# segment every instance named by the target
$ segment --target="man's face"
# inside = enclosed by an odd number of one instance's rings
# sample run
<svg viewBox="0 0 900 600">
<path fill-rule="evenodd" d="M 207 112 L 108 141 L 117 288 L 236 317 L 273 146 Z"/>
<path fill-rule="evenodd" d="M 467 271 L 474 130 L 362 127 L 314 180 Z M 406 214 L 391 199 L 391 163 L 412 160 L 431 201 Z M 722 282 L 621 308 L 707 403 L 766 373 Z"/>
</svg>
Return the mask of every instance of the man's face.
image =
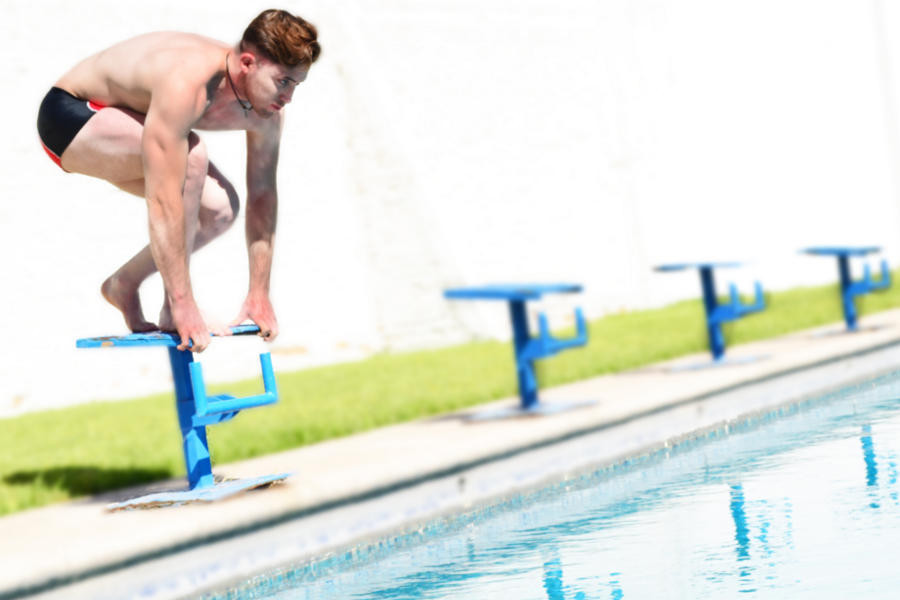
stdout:
<svg viewBox="0 0 900 600">
<path fill-rule="evenodd" d="M 256 113 L 263 117 L 267 118 L 279 111 L 292 100 L 293 93 L 297 85 L 305 80 L 309 69 L 309 65 L 298 65 L 294 67 L 288 67 L 257 57 L 252 66 L 247 70 L 246 87 L 246 93 Z"/>
</svg>

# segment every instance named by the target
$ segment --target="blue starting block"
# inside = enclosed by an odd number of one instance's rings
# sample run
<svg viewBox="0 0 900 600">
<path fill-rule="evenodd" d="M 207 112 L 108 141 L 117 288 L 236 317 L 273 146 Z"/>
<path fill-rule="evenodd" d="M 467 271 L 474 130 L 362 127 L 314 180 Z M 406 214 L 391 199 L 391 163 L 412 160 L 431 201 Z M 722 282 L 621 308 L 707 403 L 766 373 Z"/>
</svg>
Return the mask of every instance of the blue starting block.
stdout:
<svg viewBox="0 0 900 600">
<path fill-rule="evenodd" d="M 537 337 L 531 337 L 527 320 L 526 301 L 537 300 L 547 293 L 574 293 L 582 291 L 582 286 L 575 284 L 495 284 L 477 287 L 448 289 L 443 293 L 447 299 L 481 300 L 499 300 L 508 301 L 513 332 L 513 340 L 519 392 L 521 402 L 519 408 L 512 410 L 494 411 L 476 416 L 476 418 L 497 418 L 525 413 L 534 414 L 547 414 L 592 403 L 586 402 L 565 405 L 555 402 L 553 406 L 542 405 L 538 398 L 538 384 L 534 369 L 534 361 L 554 355 L 566 349 L 586 345 L 588 338 L 587 327 L 581 308 L 576 308 L 575 316 L 577 333 L 575 337 L 563 340 L 552 338 L 545 313 L 539 314 L 539 333 Z"/>
<path fill-rule="evenodd" d="M 194 361 L 194 353 L 189 350 L 178 350 L 179 338 L 175 333 L 157 332 L 79 339 L 75 345 L 79 348 L 135 347 L 160 346 L 167 348 L 174 381 L 176 405 L 182 438 L 189 490 L 154 494 L 109 506 L 111 510 L 147 506 L 157 506 L 197 501 L 215 500 L 286 478 L 290 473 L 265 476 L 216 484 L 213 477 L 206 431 L 207 426 L 227 421 L 235 417 L 240 410 L 277 403 L 277 389 L 269 352 L 260 354 L 264 393 L 239 399 L 229 394 L 207 396 L 201 364 Z M 259 328 L 255 325 L 244 325 L 231 328 L 233 336 L 259 333 Z"/>
<path fill-rule="evenodd" d="M 742 304 L 735 285 L 730 283 L 730 298 L 728 304 L 719 304 L 715 291 L 714 268 L 738 267 L 741 263 L 733 262 L 726 262 L 710 263 L 689 263 L 669 264 L 657 266 L 655 270 L 661 272 L 669 272 L 685 270 L 694 268 L 699 269 L 710 350 L 715 363 L 724 363 L 725 341 L 721 327 L 723 323 L 739 319 L 749 314 L 765 310 L 765 300 L 760 282 L 755 282 L 755 298 L 753 304 Z"/>
<path fill-rule="evenodd" d="M 873 246 L 871 247 L 812 247 L 801 250 L 805 254 L 836 257 L 838 261 L 838 267 L 844 316 L 846 325 L 848 331 L 857 331 L 857 313 L 855 305 L 855 297 L 888 288 L 891 284 L 891 278 L 886 259 L 881 261 L 881 278 L 877 282 L 872 280 L 869 264 L 865 264 L 863 280 L 853 282 L 850 271 L 849 259 L 854 256 L 861 257 L 871 253 L 879 252 L 882 248 Z"/>
</svg>

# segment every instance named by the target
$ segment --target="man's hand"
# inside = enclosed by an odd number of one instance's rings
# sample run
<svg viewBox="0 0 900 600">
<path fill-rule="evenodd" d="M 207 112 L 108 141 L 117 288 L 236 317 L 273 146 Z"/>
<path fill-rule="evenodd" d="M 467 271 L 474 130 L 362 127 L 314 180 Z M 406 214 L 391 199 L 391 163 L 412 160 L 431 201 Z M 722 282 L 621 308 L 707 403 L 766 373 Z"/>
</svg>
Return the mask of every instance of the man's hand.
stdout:
<svg viewBox="0 0 900 600">
<path fill-rule="evenodd" d="M 237 317 L 231 322 L 230 326 L 236 326 L 248 319 L 252 320 L 260 329 L 259 335 L 264 339 L 269 342 L 273 341 L 279 333 L 277 321 L 268 295 L 261 294 L 255 295 L 250 294 L 246 299 Z"/>
<path fill-rule="evenodd" d="M 182 341 L 177 347 L 178 351 L 189 349 L 195 352 L 201 352 L 207 348 L 210 343 L 211 337 L 207 326 L 194 300 L 187 300 L 173 304 L 171 309 L 174 328 Z M 189 346 L 192 340 L 193 345 Z"/>
</svg>

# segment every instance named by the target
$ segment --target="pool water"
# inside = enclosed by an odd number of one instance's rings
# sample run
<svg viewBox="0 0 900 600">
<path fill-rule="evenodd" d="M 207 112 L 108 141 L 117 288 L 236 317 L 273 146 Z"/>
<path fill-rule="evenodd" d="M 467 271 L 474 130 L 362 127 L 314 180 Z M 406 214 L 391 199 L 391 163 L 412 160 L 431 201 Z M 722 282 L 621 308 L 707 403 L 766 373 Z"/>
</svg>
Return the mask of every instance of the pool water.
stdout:
<svg viewBox="0 0 900 600">
<path fill-rule="evenodd" d="M 654 598 L 894 598 L 900 596 L 900 490 L 898 484 L 900 437 L 900 375 L 892 375 L 824 397 L 804 402 L 687 440 L 668 448 L 459 515 L 436 520 L 413 532 L 359 547 L 345 553 L 279 569 L 207 598 L 343 599 L 476 598 L 572 600 Z"/>
</svg>

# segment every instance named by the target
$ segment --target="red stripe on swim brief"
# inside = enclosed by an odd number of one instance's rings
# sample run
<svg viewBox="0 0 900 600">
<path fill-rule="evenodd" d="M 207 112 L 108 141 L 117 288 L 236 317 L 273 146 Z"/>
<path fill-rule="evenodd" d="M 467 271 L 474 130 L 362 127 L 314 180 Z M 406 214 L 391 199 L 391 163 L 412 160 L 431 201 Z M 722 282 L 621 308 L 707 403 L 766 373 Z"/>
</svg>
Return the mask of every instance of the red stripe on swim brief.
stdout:
<svg viewBox="0 0 900 600">
<path fill-rule="evenodd" d="M 61 163 L 61 159 L 41 141 L 41 145 L 42 147 L 53 162 L 57 164 L 63 171 L 68 172 L 65 168 L 62 167 Z"/>
<path fill-rule="evenodd" d="M 96 112 L 106 107 L 106 105 L 97 102 L 92 100 L 88 100 L 87 102 L 87 106 L 92 110 Z"/>
<path fill-rule="evenodd" d="M 57 165 L 61 167 L 61 159 L 42 142 L 40 143 L 47 154 Z"/>
</svg>

